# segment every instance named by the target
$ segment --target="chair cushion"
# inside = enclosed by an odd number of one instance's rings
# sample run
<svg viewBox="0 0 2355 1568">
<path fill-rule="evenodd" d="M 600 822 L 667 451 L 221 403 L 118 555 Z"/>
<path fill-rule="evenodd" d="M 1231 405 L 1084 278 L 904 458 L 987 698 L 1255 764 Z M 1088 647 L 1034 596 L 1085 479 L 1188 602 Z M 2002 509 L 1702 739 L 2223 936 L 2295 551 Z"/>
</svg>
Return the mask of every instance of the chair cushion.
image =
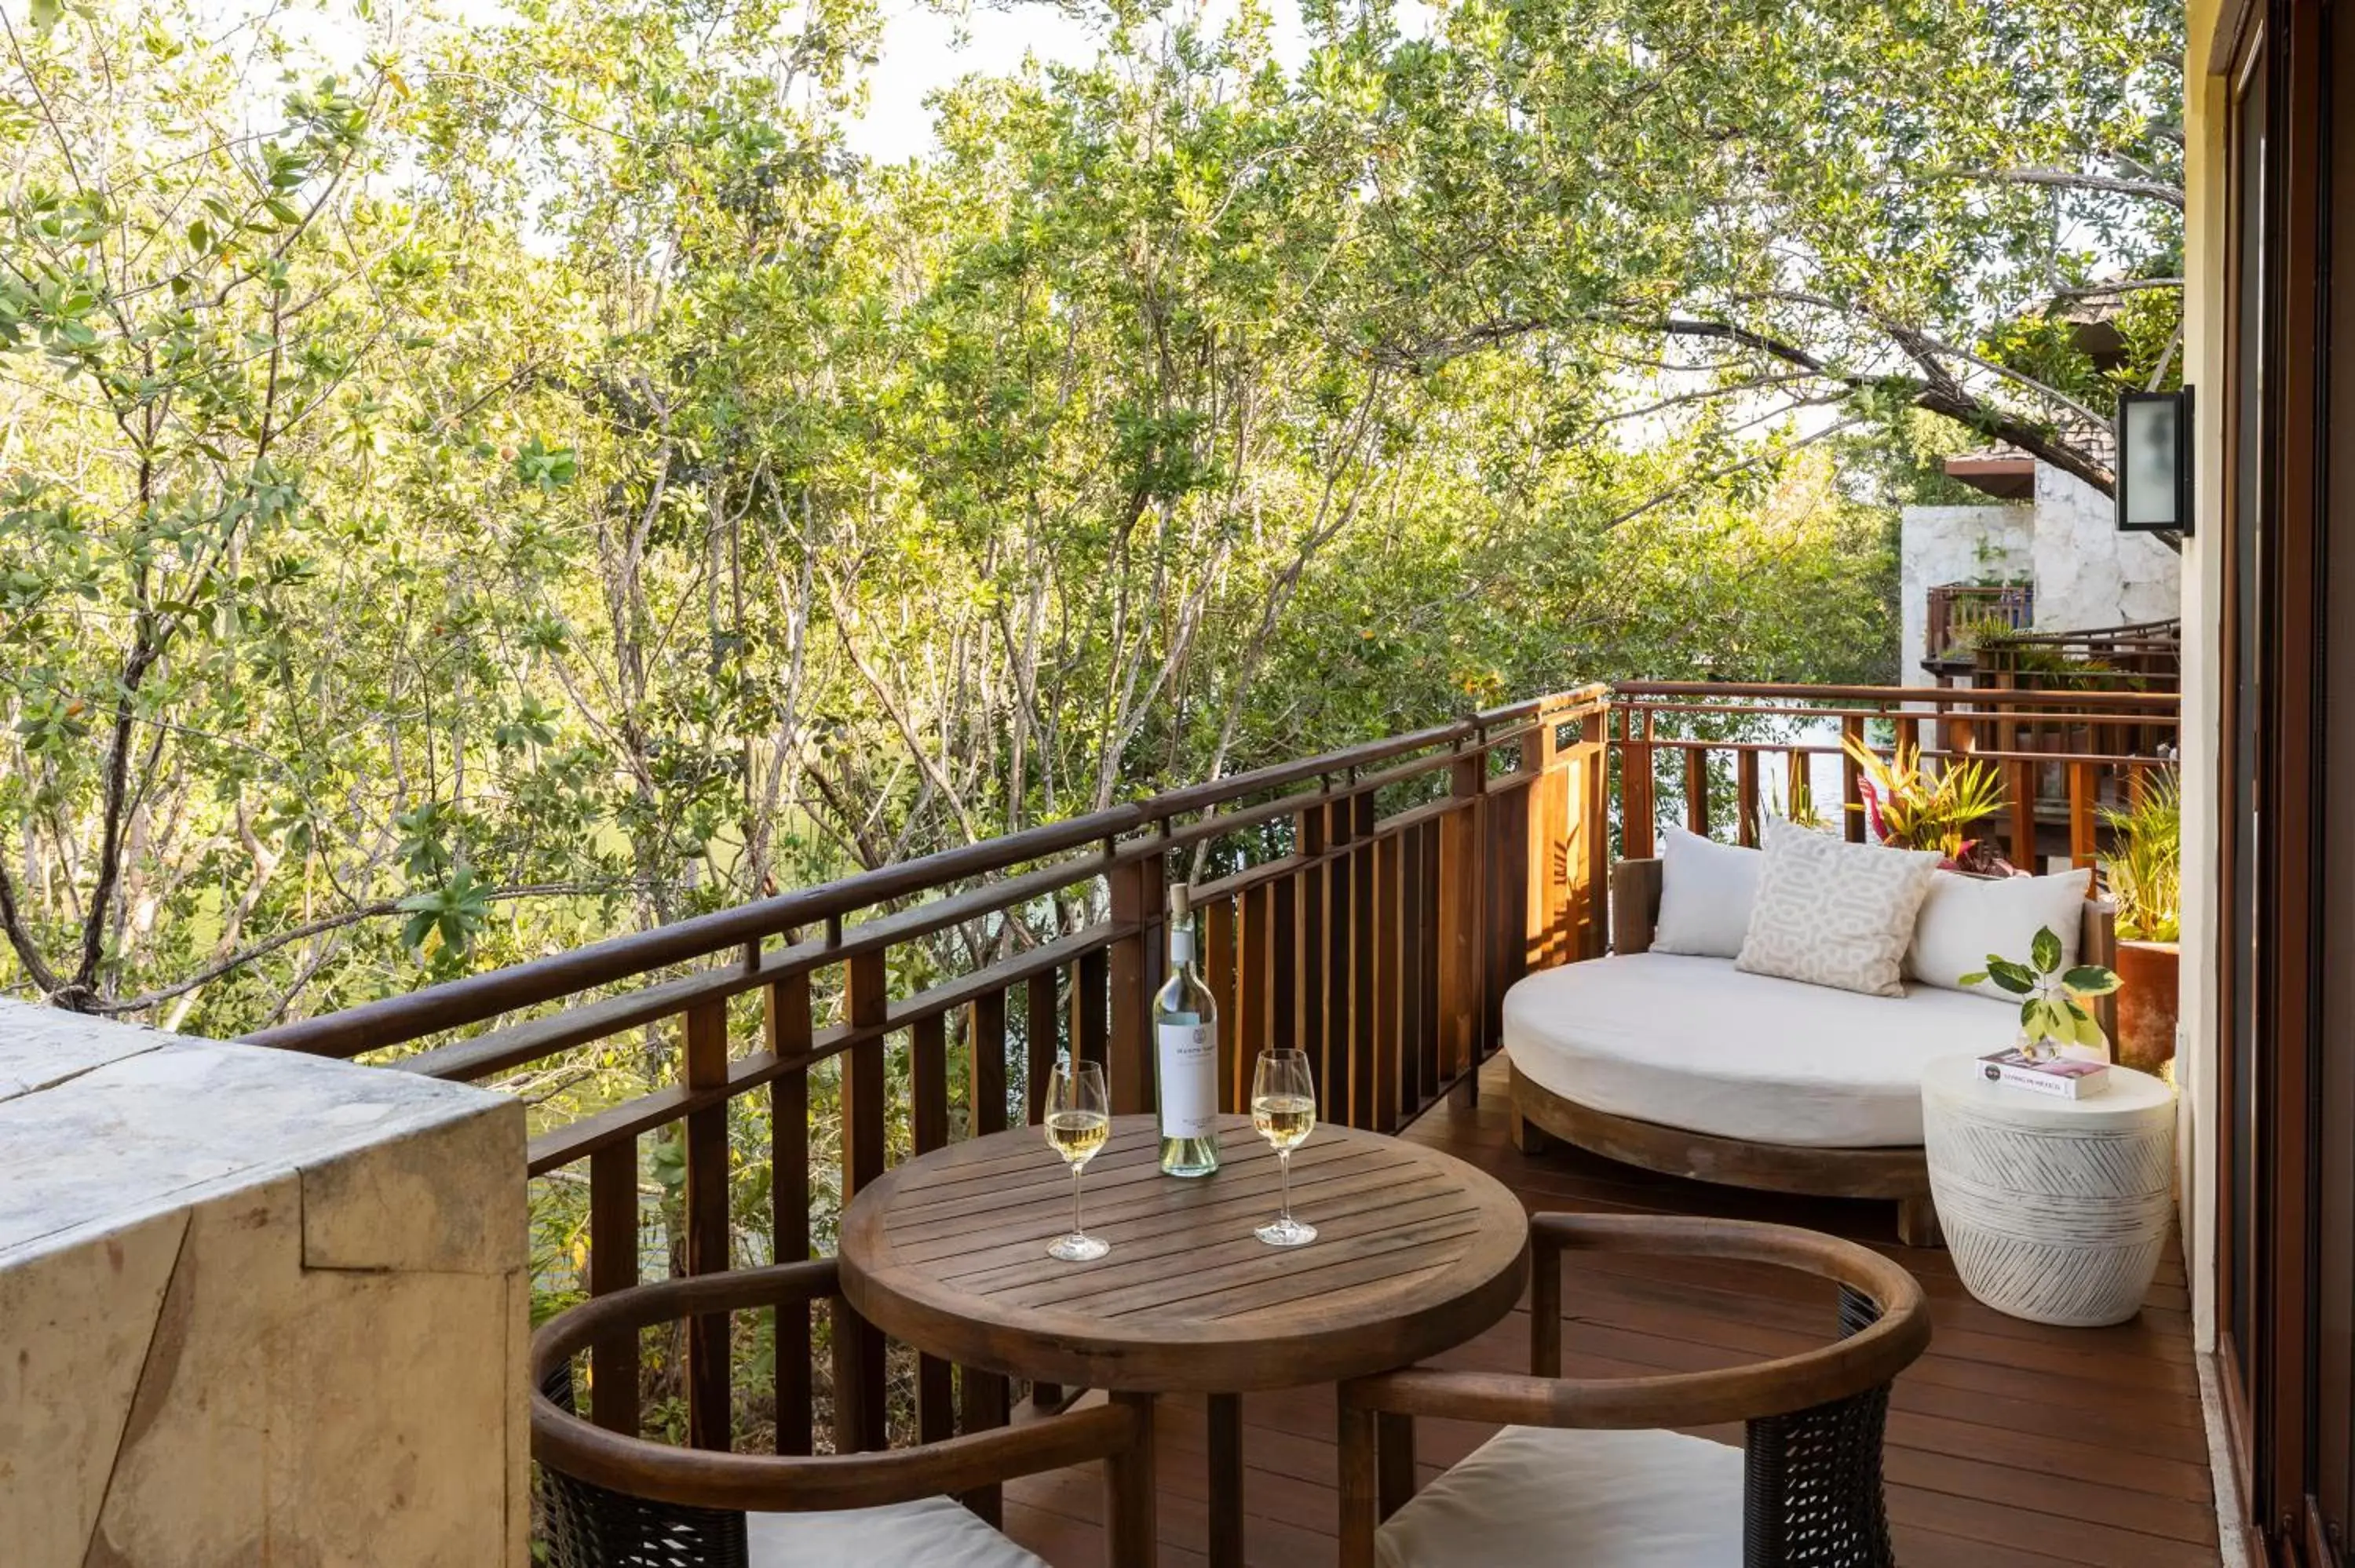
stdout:
<svg viewBox="0 0 2355 1568">
<path fill-rule="evenodd" d="M 753 1568 L 882 1568 L 895 1564 L 924 1564 L 926 1568 L 1048 1568 L 1042 1560 L 1011 1542 L 959 1503 L 944 1497 L 864 1510 L 804 1513 L 750 1513 L 746 1519 L 749 1552 Z"/>
<path fill-rule="evenodd" d="M 1376 1559 L 1382 1568 L 1736 1568 L 1742 1562 L 1743 1455 L 1735 1447 L 1672 1432 L 1561 1430 L 1509 1426 L 1420 1492 L 1380 1530 Z"/>
<path fill-rule="evenodd" d="M 1724 960 L 1644 952 L 1570 964 L 1526 976 L 1503 999 L 1503 1044 L 1516 1069 L 1544 1090 L 1608 1113 L 1747 1142 L 1823 1148 L 1918 1147 L 1923 1140 L 1919 1083 L 1923 1065 L 1941 1055 L 1986 1054 L 2008 1046 L 2016 1028 L 2011 1017 L 1966 994 L 1914 984 L 1898 998 L 1879 998 L 1742 972 Z"/>
<path fill-rule="evenodd" d="M 1939 859 L 1935 853 L 1849 842 L 1781 820 L 1770 819 L 1764 826 L 1764 856 L 1755 901 L 1737 961 L 1744 971 L 1880 996 L 1902 995 L 1902 965 Z"/>
<path fill-rule="evenodd" d="M 1718 843 L 1669 824 L 1660 828 L 1662 870 L 1659 905 L 1650 947 L 1657 951 L 1732 959 L 1739 955 L 1755 901 L 1764 855 L 1758 850 Z"/>
</svg>

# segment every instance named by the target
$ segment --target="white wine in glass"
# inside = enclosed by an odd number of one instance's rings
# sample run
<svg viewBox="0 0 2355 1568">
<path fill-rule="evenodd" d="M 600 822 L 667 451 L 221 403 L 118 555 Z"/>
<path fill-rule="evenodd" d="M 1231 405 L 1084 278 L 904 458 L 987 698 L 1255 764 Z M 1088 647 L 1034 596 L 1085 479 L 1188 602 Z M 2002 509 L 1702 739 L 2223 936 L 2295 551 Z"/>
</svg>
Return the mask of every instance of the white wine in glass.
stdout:
<svg viewBox="0 0 2355 1568">
<path fill-rule="evenodd" d="M 1107 1142 L 1110 1132 L 1108 1098 L 1103 1068 L 1094 1063 L 1060 1061 L 1054 1069 L 1045 1098 L 1044 1125 L 1048 1143 L 1071 1168 L 1073 1178 L 1072 1232 L 1049 1245 L 1048 1255 L 1064 1261 L 1089 1261 L 1103 1257 L 1110 1250 L 1108 1242 L 1085 1234 L 1081 1217 L 1081 1183 L 1083 1168 Z"/>
<path fill-rule="evenodd" d="M 1292 1150 L 1306 1140 L 1315 1126 L 1316 1104 L 1308 1057 L 1298 1050 L 1263 1051 L 1255 1066 L 1252 1105 L 1254 1128 L 1276 1150 L 1282 1179 L 1282 1208 L 1278 1219 L 1254 1231 L 1259 1239 L 1273 1246 L 1296 1246 L 1316 1239 L 1316 1228 L 1291 1216 L 1289 1205 L 1289 1161 Z"/>
</svg>

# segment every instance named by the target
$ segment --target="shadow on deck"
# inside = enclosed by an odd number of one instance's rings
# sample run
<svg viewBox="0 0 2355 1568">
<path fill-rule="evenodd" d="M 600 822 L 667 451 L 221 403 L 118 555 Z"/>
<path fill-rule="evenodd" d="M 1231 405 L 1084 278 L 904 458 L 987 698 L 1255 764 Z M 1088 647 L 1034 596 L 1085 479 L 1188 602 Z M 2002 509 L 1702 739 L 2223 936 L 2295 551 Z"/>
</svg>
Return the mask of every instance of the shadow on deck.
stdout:
<svg viewBox="0 0 2355 1568">
<path fill-rule="evenodd" d="M 2214 1567 L 2220 1557 L 2181 1259 L 2172 1245 L 2138 1319 L 2107 1330 L 2064 1330 L 2016 1320 L 1978 1304 L 1965 1292 L 1945 1253 L 1897 1246 L 1890 1204 L 1784 1197 L 1679 1181 L 1561 1148 L 1525 1160 L 1508 1143 L 1502 1058 L 1485 1070 L 1478 1110 L 1434 1107 L 1404 1135 L 1440 1147 L 1504 1180 L 1533 1209 L 1699 1213 L 1794 1223 L 1869 1242 L 1913 1268 L 1929 1293 L 1935 1331 L 1930 1352 L 1896 1383 L 1885 1463 L 1899 1557 L 1910 1568 Z M 1784 1272 L 1752 1266 L 1613 1255 L 1584 1257 L 1564 1280 L 1566 1373 L 1631 1376 L 1713 1367 L 1802 1350 L 1824 1338 L 1832 1317 L 1828 1294 Z M 1246 1397 L 1247 1561 L 1272 1568 L 1318 1568 L 1336 1560 L 1335 1404 L 1330 1387 Z M 1101 1489 L 1095 1474 L 1066 1470 L 1007 1487 L 1006 1529 L 1059 1568 L 1102 1563 Z M 1178 1568 L 1200 1566 L 1208 1536 L 1205 1418 L 1199 1402 L 1164 1401 L 1160 1424 L 1160 1563 Z M 1527 1307 L 1442 1363 L 1526 1371 Z M 1418 1450 L 1426 1478 L 1478 1445 L 1489 1429 L 1457 1423 L 1421 1422 Z M 1710 1428 L 1706 1435 L 1738 1442 L 1738 1428 Z"/>
</svg>

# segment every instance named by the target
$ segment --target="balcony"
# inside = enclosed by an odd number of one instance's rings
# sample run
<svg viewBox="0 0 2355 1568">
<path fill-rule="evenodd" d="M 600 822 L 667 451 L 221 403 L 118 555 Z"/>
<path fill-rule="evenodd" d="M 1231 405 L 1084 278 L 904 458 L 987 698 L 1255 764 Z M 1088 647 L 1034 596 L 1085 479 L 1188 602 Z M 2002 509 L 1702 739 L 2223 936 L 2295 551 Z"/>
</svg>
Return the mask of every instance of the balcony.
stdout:
<svg viewBox="0 0 2355 1568">
<path fill-rule="evenodd" d="M 827 1253 L 844 1204 L 901 1159 L 1033 1118 L 1058 1052 L 1104 1064 L 1115 1114 L 1155 1103 L 1147 999 L 1162 974 L 1166 889 L 1184 880 L 1202 917 L 1204 974 L 1220 1001 L 1222 1108 L 1242 1106 L 1258 1049 L 1295 1044 L 1316 1064 L 1322 1119 L 1430 1144 L 1503 1180 L 1530 1208 L 1769 1218 L 1863 1240 L 1914 1270 L 1932 1298 L 1934 1349 L 1896 1385 L 1887 1467 L 1900 1555 L 1913 1565 L 2214 1563 L 2217 1538 L 2180 1256 L 2171 1249 L 2139 1318 L 2114 1330 L 2051 1330 L 1994 1313 L 1964 1292 L 1945 1253 L 1897 1245 L 1885 1204 L 1784 1196 L 1655 1175 L 1572 1150 L 1525 1157 L 1508 1146 L 1498 1044 L 1501 997 L 1526 972 L 1602 955 L 1611 860 L 1650 853 L 1660 822 L 1754 843 L 1764 816 L 1806 807 L 1862 837 L 1860 772 L 1841 740 L 1915 742 L 1933 768 L 1974 756 L 1999 772 L 2004 800 L 1981 828 L 2019 863 L 2093 863 L 2105 848 L 2101 808 L 2126 800 L 2171 752 L 2177 710 L 2169 693 L 1635 683 L 1566 692 L 1439 726 L 1232 778 L 260 1033 L 251 1043 L 432 1077 L 527 1090 L 536 1290 L 542 1310 L 676 1272 L 695 1275 Z M 888 1345 L 852 1316 L 799 1308 L 694 1320 L 684 1335 L 600 1343 L 591 1357 L 591 1413 L 602 1426 L 687 1435 L 701 1446 L 796 1453 L 991 1428 L 1085 1391 L 1024 1388 Z M 1607 1258 L 1572 1274 L 1565 1293 L 1568 1370 L 1620 1376 L 1718 1366 L 1810 1343 L 1807 1300 L 1779 1272 L 1745 1264 Z M 1335 1399 L 1322 1387 L 1246 1398 L 1245 1559 L 1302 1567 L 1335 1557 Z M 1064 1470 L 966 1499 L 1055 1564 L 1103 1560 L 1095 1478 Z M 1167 1399 L 1157 1419 L 1161 1563 L 1208 1561 L 1204 1407 Z M 1522 1311 L 1445 1359 L 1463 1367 L 1506 1367 L 1529 1338 Z M 1471 1450 L 1483 1430 L 1427 1423 L 1426 1470 Z M 621 1060 L 656 1086 L 616 1093 Z"/>
</svg>

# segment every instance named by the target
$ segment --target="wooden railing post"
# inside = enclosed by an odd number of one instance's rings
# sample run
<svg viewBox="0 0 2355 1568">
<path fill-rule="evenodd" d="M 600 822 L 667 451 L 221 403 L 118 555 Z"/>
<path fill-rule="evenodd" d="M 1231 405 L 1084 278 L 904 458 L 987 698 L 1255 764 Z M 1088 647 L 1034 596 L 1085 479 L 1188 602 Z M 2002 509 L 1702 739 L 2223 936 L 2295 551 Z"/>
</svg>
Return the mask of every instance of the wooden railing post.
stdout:
<svg viewBox="0 0 2355 1568">
<path fill-rule="evenodd" d="M 1241 1064 L 1240 1032 L 1241 1021 L 1238 989 L 1237 900 L 1221 895 L 1199 909 L 1198 919 L 1204 980 L 1215 999 L 1220 1019 L 1217 1043 L 1220 1110 L 1230 1113 L 1241 1110 L 1248 1092 L 1240 1083 Z"/>
<path fill-rule="evenodd" d="M 945 1018 L 936 1013 L 916 1019 L 910 1030 L 911 1144 L 918 1156 L 946 1146 L 948 1139 L 948 1086 Z M 941 1442 L 955 1435 L 954 1376 L 951 1362 L 920 1352 L 917 1372 L 918 1440 L 922 1443 Z"/>
<path fill-rule="evenodd" d="M 1758 752 L 1746 747 L 1737 753 L 1736 803 L 1736 842 L 1743 847 L 1756 847 L 1760 841 L 1760 794 Z"/>
<path fill-rule="evenodd" d="M 1155 948 L 1155 937 L 1166 928 L 1161 911 L 1164 856 L 1155 855 L 1117 863 L 1108 874 L 1109 911 L 1114 923 L 1137 928 L 1114 940 L 1108 957 L 1109 1012 L 1108 1086 L 1114 1115 L 1142 1114 L 1154 1108 L 1156 1055 L 1150 1022 L 1151 1001 L 1164 961 Z"/>
<path fill-rule="evenodd" d="M 773 1255 L 777 1263 L 804 1262 L 811 1254 L 807 1070 L 798 1069 L 783 1073 L 771 1083 Z M 773 1340 L 776 1448 L 780 1454 L 805 1455 L 813 1452 L 812 1313 L 806 1301 L 777 1307 Z M 764 1044 L 781 1062 L 807 1055 L 812 1043 L 810 980 L 806 971 L 798 971 L 765 988 Z"/>
<path fill-rule="evenodd" d="M 1437 900 L 1439 1054 L 1443 1076 L 1455 1079 L 1454 1101 L 1461 1107 L 1476 1104 L 1477 1096 L 1476 1028 L 1482 1007 L 1481 971 L 1476 940 L 1481 900 L 1482 806 L 1487 764 L 1485 752 L 1477 749 L 1458 757 L 1450 768 L 1450 798 L 1455 806 L 1440 821 L 1439 869 Z"/>
<path fill-rule="evenodd" d="M 1377 1127 L 1391 1130 L 1415 1109 L 1412 1054 L 1406 1041 L 1402 955 L 1405 922 L 1402 834 L 1394 831 L 1377 838 L 1374 849 L 1375 895 L 1372 1056 Z"/>
<path fill-rule="evenodd" d="M 1842 815 L 1845 838 L 1851 842 L 1864 842 L 1867 836 L 1867 823 L 1862 809 L 1862 769 L 1844 745 L 1842 755 Z M 1859 715 L 1846 715 L 1841 722 L 1843 740 L 1861 744 L 1864 737 L 1864 719 Z"/>
<path fill-rule="evenodd" d="M 1295 874 L 1276 877 L 1266 888 L 1268 959 L 1267 1001 L 1268 1046 L 1280 1050 L 1299 1047 L 1300 971 L 1299 965 L 1301 878 Z M 1246 1078 L 1252 1070 L 1250 1059 L 1242 1065 Z"/>
<path fill-rule="evenodd" d="M 1532 775 L 1527 797 L 1527 889 L 1525 904 L 1525 971 L 1550 968 L 1568 958 L 1568 895 L 1574 832 L 1572 794 L 1575 783 L 1561 765 L 1556 723 L 1541 715 L 1524 742 L 1523 762 Z M 1631 822 L 1645 808 L 1625 803 L 1625 782 L 1648 768 L 1649 746 L 1629 747 L 1623 751 L 1623 818 Z M 1636 720 L 1631 712 L 1628 721 L 1632 731 Z"/>
<path fill-rule="evenodd" d="M 1291 1002 L 1293 1044 L 1309 1057 L 1322 1118 L 1347 1123 L 1348 1090 L 1346 1065 L 1337 1074 L 1326 1044 L 1329 1012 L 1326 992 L 1327 947 L 1328 927 L 1327 879 L 1322 859 L 1327 846 L 1327 809 L 1323 802 L 1297 812 L 1295 819 L 1295 853 L 1304 863 L 1300 870 L 1284 880 L 1294 888 L 1294 917 L 1288 941 L 1295 974 Z"/>
<path fill-rule="evenodd" d="M 2096 820 L 2097 765 L 2091 761 L 2073 761 L 2068 768 L 2070 842 L 2073 867 L 2094 867 L 2097 857 Z"/>
<path fill-rule="evenodd" d="M 1607 949 L 1606 893 L 1610 866 L 1608 775 L 1604 742 L 1604 714 L 1600 710 L 1583 717 L 1581 729 L 1581 760 L 1569 778 L 1574 794 L 1569 807 L 1576 835 L 1570 862 L 1572 878 L 1571 889 L 1578 936 L 1573 956 L 1581 959 L 1601 958 Z"/>
<path fill-rule="evenodd" d="M 1656 852 L 1652 729 L 1654 721 L 1648 710 L 1630 705 L 1622 708 L 1624 738 L 1621 748 L 1622 854 L 1627 859 L 1649 859 Z M 1544 741 L 1539 771 L 1541 777 L 1551 759 L 1551 736 Z M 1537 815 L 1533 810 L 1531 826 L 1536 826 Z"/>
<path fill-rule="evenodd" d="M 1110 1076 L 1110 958 L 1103 948 L 1084 952 L 1074 966 L 1071 1000 L 1071 1018 L 1070 1049 L 1072 1060 L 1095 1063 L 1105 1067 Z M 1124 1109 L 1114 1090 L 1114 1108 L 1116 1113 Z"/>
<path fill-rule="evenodd" d="M 971 1005 L 967 1027 L 968 1069 L 972 1097 L 970 1130 L 976 1138 L 1005 1130 L 1007 1125 L 1007 999 L 1004 991 L 989 991 Z M 1005 1426 L 1009 1414 L 1010 1387 L 1005 1376 L 964 1366 L 957 1372 L 962 1394 L 959 1430 L 969 1434 Z M 993 1484 L 964 1495 L 966 1506 L 993 1526 L 1003 1524 L 1002 1489 Z"/>
<path fill-rule="evenodd" d="M 1423 826 L 1418 821 L 1397 832 L 1401 859 L 1400 915 L 1397 948 L 1401 987 L 1401 1110 L 1409 1116 L 1421 1109 L 1438 1093 L 1437 1065 L 1430 1023 L 1433 1011 L 1426 989 L 1431 942 L 1432 883 L 1423 841 Z"/>
<path fill-rule="evenodd" d="M 1356 1125 L 1388 1131 L 1396 1117 L 1395 1083 L 1392 1079 L 1386 1120 L 1379 1058 L 1382 1044 L 1376 1027 L 1377 853 L 1371 838 L 1377 822 L 1376 803 L 1371 794 L 1360 794 L 1341 801 L 1336 813 L 1351 845 L 1345 887 L 1348 903 L 1346 981 L 1348 991 L 1346 1053 L 1350 1065 L 1351 1105 Z"/>
<path fill-rule="evenodd" d="M 2013 760 L 2004 764 L 2008 786 L 2012 864 L 2033 874 L 2039 868 L 2036 813 L 2037 764 L 2023 760 Z"/>
<path fill-rule="evenodd" d="M 1043 1121 L 1043 1104 L 1050 1075 L 1060 1050 L 1060 1019 L 1057 975 L 1051 971 L 1030 976 L 1025 986 L 1026 1058 L 1028 1123 L 1036 1126 Z"/>
<path fill-rule="evenodd" d="M 1251 1076 L 1258 1053 L 1275 1042 L 1271 1020 L 1270 973 L 1275 945 L 1272 929 L 1272 888 L 1262 883 L 1246 889 L 1240 902 L 1233 1066 L 1234 1100 L 1231 1108 L 1240 1111 L 1248 1107 Z"/>
<path fill-rule="evenodd" d="M 687 1273 L 698 1275 L 726 1271 L 730 1266 L 730 1156 L 727 1104 L 721 1099 L 686 1117 L 684 1194 Z M 726 1449 L 732 1445 L 732 1405 L 730 1315 L 717 1312 L 690 1318 L 686 1328 L 690 1443 L 699 1448 Z M 687 1011 L 685 1022 L 685 1081 L 689 1090 L 718 1090 L 725 1088 L 728 1070 L 727 1005 L 724 1001 L 702 1003 Z"/>
<path fill-rule="evenodd" d="M 887 1446 L 884 1341 L 881 1333 L 838 1298 L 832 1303 L 836 1443 L 839 1453 L 878 1449 Z M 856 1194 L 880 1178 L 886 1164 L 886 1101 L 885 1042 L 879 1037 L 861 1041 L 840 1056 L 841 1195 L 846 1207 Z M 847 963 L 846 1021 L 854 1030 L 879 1031 L 888 1019 L 886 954 L 878 950 L 854 954 Z"/>
<path fill-rule="evenodd" d="M 1697 836 L 1705 838 L 1710 835 L 1710 808 L 1706 749 L 1695 744 L 1684 749 L 1683 767 L 1687 810 L 1687 830 Z"/>
<path fill-rule="evenodd" d="M 638 1140 L 625 1138 L 597 1148 L 590 1156 L 591 1196 L 589 1286 L 591 1295 L 602 1296 L 641 1284 Z M 591 1418 L 600 1426 L 633 1436 L 638 1436 L 640 1406 L 640 1358 L 638 1335 L 625 1332 L 598 1342 L 591 1350 Z"/>
</svg>

